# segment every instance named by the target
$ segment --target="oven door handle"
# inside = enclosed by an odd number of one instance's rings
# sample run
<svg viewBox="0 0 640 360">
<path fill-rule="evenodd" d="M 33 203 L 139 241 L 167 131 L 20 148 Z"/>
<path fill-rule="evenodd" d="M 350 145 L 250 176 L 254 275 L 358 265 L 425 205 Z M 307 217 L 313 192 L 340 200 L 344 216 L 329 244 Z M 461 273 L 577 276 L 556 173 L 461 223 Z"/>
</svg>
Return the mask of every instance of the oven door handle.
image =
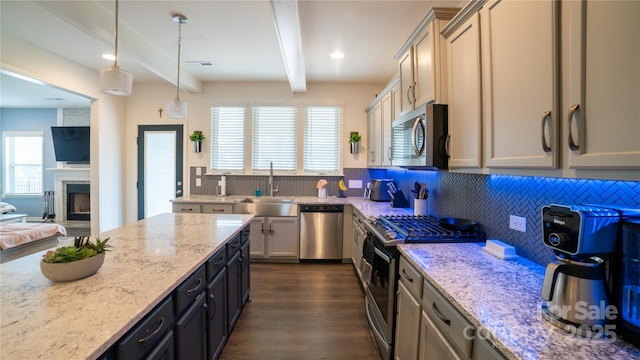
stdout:
<svg viewBox="0 0 640 360">
<path fill-rule="evenodd" d="M 369 302 L 365 297 L 365 299 L 366 315 L 371 328 L 373 331 L 376 338 L 380 339 L 386 342 L 386 340 L 384 336 L 379 332 L 373 321 L 372 316 L 371 318 L 369 307 L 370 309 Z"/>
<path fill-rule="evenodd" d="M 391 258 L 385 254 L 377 248 L 375 248 L 375 254 L 382 258 L 384 260 L 389 263 L 391 262 Z"/>
</svg>

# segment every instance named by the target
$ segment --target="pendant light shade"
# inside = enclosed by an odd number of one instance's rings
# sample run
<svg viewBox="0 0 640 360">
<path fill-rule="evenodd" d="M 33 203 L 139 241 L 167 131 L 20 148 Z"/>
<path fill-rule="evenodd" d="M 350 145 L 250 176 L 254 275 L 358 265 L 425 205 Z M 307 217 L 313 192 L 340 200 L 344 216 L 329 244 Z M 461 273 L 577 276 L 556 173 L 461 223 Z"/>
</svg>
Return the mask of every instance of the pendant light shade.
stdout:
<svg viewBox="0 0 640 360">
<path fill-rule="evenodd" d="M 185 118 L 187 115 L 187 102 L 177 99 L 170 101 L 166 102 L 166 108 L 167 116 L 171 118 Z"/>
<path fill-rule="evenodd" d="M 185 118 L 187 115 L 187 104 L 185 101 L 181 101 L 179 97 L 180 85 L 180 61 L 181 39 L 181 30 L 182 24 L 185 24 L 189 21 L 186 17 L 180 14 L 178 14 L 173 16 L 173 21 L 178 23 L 178 54 L 177 75 L 176 92 L 176 96 L 175 100 L 168 101 L 166 105 L 167 116 L 171 118 Z"/>
<path fill-rule="evenodd" d="M 102 68 L 100 72 L 101 92 L 109 95 L 126 96 L 130 95 L 132 92 L 132 87 L 133 77 L 131 73 L 120 69 L 117 62 L 118 60 L 118 26 L 119 4 L 118 0 L 116 0 L 115 13 L 115 55 L 114 64 L 108 68 Z"/>
<path fill-rule="evenodd" d="M 109 68 L 103 68 L 100 70 L 101 92 L 112 95 L 123 96 L 131 95 L 133 78 L 132 74 L 119 68 L 119 67 L 115 65 Z"/>
</svg>

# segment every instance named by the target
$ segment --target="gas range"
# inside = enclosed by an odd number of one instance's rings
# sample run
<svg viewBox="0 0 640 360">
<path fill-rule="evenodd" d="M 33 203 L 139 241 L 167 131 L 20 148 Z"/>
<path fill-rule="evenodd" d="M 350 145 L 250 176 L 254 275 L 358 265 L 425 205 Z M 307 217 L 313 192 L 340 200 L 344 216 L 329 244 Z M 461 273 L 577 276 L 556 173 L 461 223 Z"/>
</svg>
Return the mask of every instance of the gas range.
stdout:
<svg viewBox="0 0 640 360">
<path fill-rule="evenodd" d="M 486 236 L 483 232 L 471 230 L 469 231 L 461 231 L 448 229 L 441 226 L 439 218 L 431 215 L 395 215 L 391 216 L 380 216 L 377 218 L 369 219 L 376 232 L 384 239 L 385 245 L 390 246 L 402 243 L 439 243 L 462 242 L 480 242 L 486 240 Z"/>
</svg>

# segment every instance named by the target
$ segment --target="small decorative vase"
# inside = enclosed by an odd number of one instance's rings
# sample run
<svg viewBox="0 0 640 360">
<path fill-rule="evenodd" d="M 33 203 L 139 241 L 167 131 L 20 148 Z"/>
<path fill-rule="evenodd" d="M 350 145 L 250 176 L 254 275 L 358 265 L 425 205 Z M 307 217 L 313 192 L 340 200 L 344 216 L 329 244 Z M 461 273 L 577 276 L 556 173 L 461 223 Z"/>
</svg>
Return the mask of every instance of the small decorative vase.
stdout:
<svg viewBox="0 0 640 360">
<path fill-rule="evenodd" d="M 200 153 L 201 151 L 201 141 L 193 141 L 192 143 L 193 145 L 193 149 L 194 153 Z"/>
<path fill-rule="evenodd" d="M 95 274 L 102 265 L 104 264 L 105 254 L 104 252 L 89 258 L 67 263 L 46 263 L 41 260 L 40 263 L 41 271 L 45 277 L 51 280 L 60 282 L 78 280 Z"/>
<path fill-rule="evenodd" d="M 358 154 L 359 152 L 359 142 L 350 142 L 351 148 L 351 153 L 354 154 Z"/>
</svg>

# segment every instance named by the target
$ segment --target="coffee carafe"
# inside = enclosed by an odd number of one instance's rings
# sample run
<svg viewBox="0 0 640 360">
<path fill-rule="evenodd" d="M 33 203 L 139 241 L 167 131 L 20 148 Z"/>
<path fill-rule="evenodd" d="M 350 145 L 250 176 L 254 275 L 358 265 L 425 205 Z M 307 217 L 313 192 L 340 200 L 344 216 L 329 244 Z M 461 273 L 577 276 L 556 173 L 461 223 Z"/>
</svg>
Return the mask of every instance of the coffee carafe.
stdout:
<svg viewBox="0 0 640 360">
<path fill-rule="evenodd" d="M 541 296 L 546 303 L 542 305 L 542 317 L 551 323 L 580 336 L 590 337 L 604 334 L 605 326 L 616 319 L 615 305 L 611 305 L 611 291 L 607 279 L 608 266 L 605 255 L 614 253 L 618 234 L 619 213 L 611 209 L 573 205 L 569 206 L 551 205 L 542 207 L 543 244 L 553 249 L 557 260 L 547 265 Z"/>
</svg>

